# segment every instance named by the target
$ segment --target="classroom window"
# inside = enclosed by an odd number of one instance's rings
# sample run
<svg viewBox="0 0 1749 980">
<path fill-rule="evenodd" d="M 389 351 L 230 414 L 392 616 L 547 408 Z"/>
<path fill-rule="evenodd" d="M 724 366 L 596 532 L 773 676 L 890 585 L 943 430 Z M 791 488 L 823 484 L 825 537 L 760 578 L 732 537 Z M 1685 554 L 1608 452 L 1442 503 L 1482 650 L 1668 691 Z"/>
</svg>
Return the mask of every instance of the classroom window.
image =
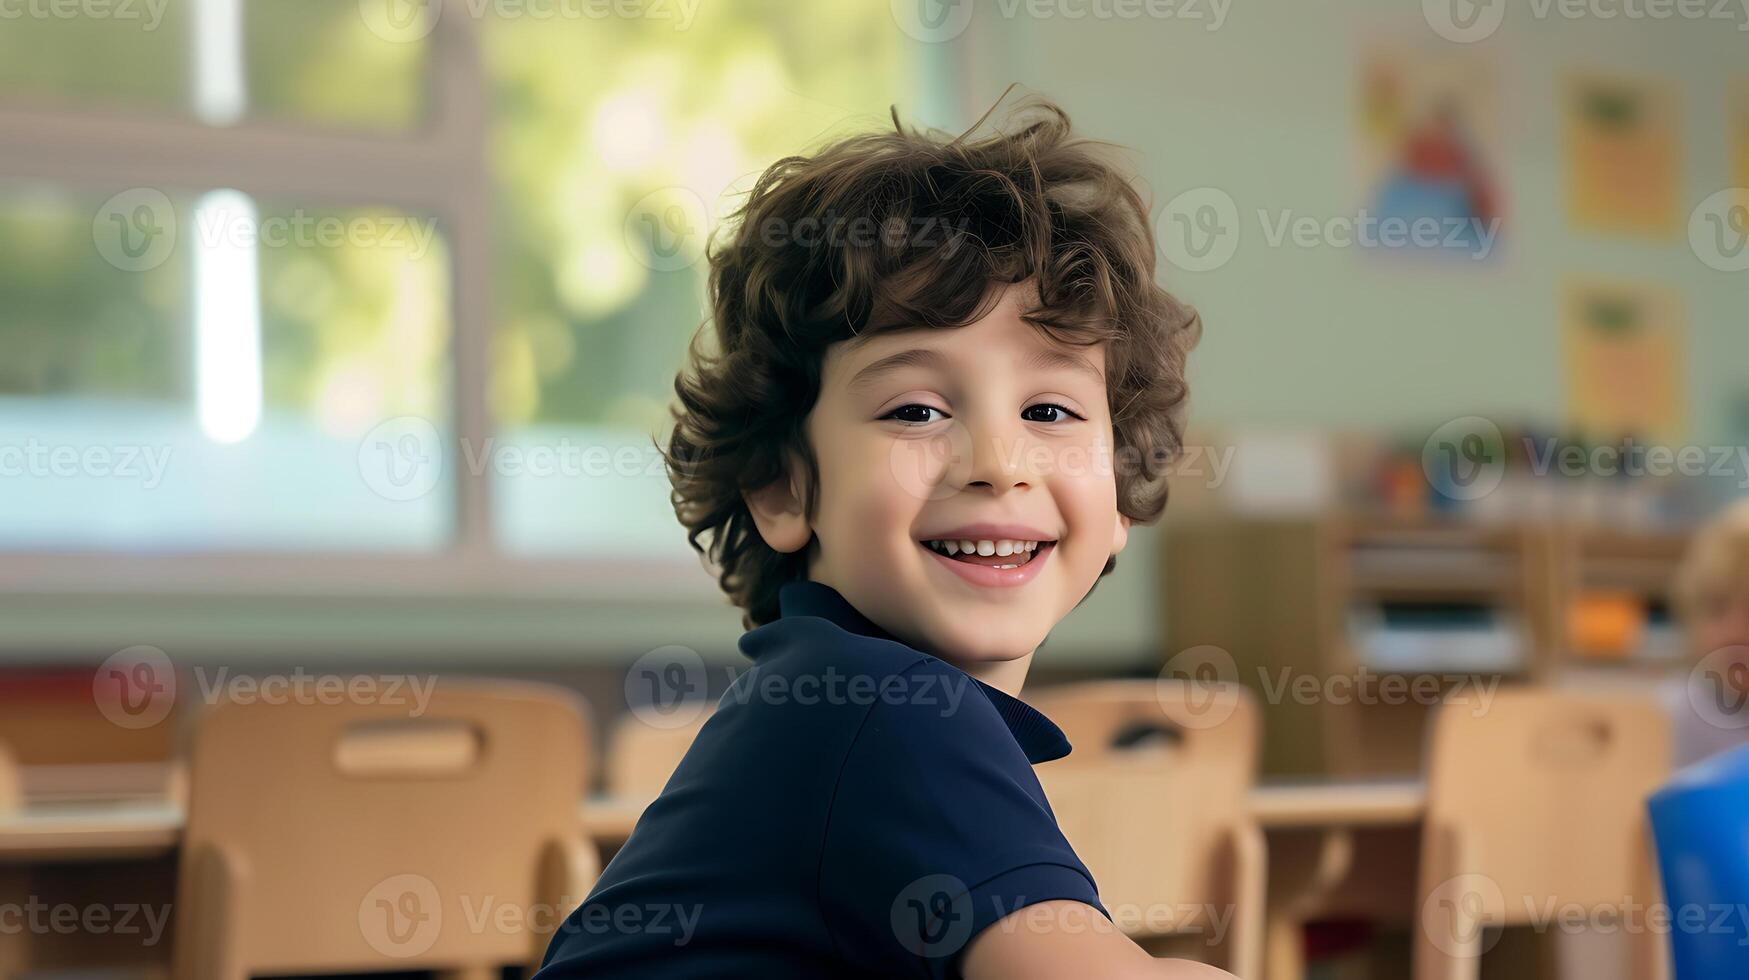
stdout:
<svg viewBox="0 0 1749 980">
<path fill-rule="evenodd" d="M 0 549 L 16 552 L 321 554 L 368 553 L 589 561 L 626 555 L 691 559 L 652 439 L 666 427 L 674 373 L 705 314 L 703 240 L 770 161 L 860 125 L 884 125 L 888 105 L 913 98 L 917 74 L 884 6 L 851 16 L 765 0 L 732 7 L 668 5 L 663 16 L 555 19 L 448 3 L 437 31 L 392 36 L 354 0 L 198 0 L 137 6 L 138 18 L 23 18 L 0 34 L 0 107 L 74 145 L 126 126 L 171 127 L 193 172 L 204 157 L 246 161 L 235 172 L 139 175 L 124 147 L 69 176 L 0 160 L 0 291 L 12 298 L 0 318 L 10 356 L 0 366 L 0 445 L 61 447 L 79 460 L 69 476 L 12 482 L 0 523 Z M 411 422 L 451 449 L 416 493 L 373 485 L 373 460 L 395 471 Z M 396 181 L 424 139 L 483 146 L 483 167 Z M 372 177 L 312 179 L 337 144 Z M 458 120 L 442 92 L 484 91 L 484 118 Z M 492 298 L 473 319 L 459 284 L 483 284 Z M 468 505 L 468 469 L 489 484 L 489 507 Z M 175 224 L 175 246 L 153 255 L 165 216 Z M 285 148 L 280 159 L 254 153 L 263 144 Z M 136 478 L 115 478 L 124 453 Z"/>
</svg>

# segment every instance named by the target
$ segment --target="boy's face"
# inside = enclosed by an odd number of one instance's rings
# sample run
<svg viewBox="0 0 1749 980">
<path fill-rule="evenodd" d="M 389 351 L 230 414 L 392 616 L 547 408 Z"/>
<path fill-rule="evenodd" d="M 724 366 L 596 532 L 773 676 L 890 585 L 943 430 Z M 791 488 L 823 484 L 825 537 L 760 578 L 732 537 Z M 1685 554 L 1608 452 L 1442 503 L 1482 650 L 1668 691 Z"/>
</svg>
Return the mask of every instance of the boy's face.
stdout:
<svg viewBox="0 0 1749 980">
<path fill-rule="evenodd" d="M 793 511 L 779 518 L 754 507 L 765 540 L 785 551 L 816 541 L 808 578 L 832 586 L 874 623 L 921 650 L 965 666 L 1024 658 L 1091 589 L 1108 559 L 1124 546 L 1130 521 L 1118 513 L 1103 349 L 1060 346 L 1019 317 L 1030 294 L 1023 284 L 1006 288 L 999 303 L 983 318 L 962 328 L 892 331 L 833 345 L 823 365 L 821 394 L 805 425 L 821 473 L 818 512 L 811 523 Z M 959 550 L 969 540 L 977 554 Z"/>
<path fill-rule="evenodd" d="M 1693 626 L 1693 638 L 1702 656 L 1727 647 L 1741 648 L 1749 654 L 1749 589 L 1739 588 L 1733 591 L 1712 595 L 1705 600 Z"/>
</svg>

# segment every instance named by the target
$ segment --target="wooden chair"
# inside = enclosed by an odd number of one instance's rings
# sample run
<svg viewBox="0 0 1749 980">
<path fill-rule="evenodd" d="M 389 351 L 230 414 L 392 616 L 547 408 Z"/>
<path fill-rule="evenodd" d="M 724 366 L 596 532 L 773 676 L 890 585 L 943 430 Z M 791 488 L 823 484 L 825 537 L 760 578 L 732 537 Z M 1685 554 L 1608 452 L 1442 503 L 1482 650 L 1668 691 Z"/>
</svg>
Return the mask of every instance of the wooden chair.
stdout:
<svg viewBox="0 0 1749 980">
<path fill-rule="evenodd" d="M 1201 933 L 1215 949 L 1212 961 L 1245 980 L 1257 979 L 1261 965 L 1266 860 L 1262 834 L 1250 816 L 1248 794 L 1254 782 L 1259 746 L 1256 705 L 1240 686 L 1176 681 L 1114 681 L 1077 684 L 1029 692 L 1028 700 L 1060 726 L 1075 747 L 1069 756 L 1036 769 L 1061 828 L 1098 883 L 1102 902 L 1131 937 L 1144 942 L 1176 934 Z"/>
<path fill-rule="evenodd" d="M 11 672 L 0 685 L 0 742 L 6 742 L 19 766 L 54 767 L 166 764 L 175 756 L 179 716 L 174 710 L 178 685 L 172 672 L 148 663 L 147 678 L 164 686 L 160 701 L 147 696 L 143 712 L 135 718 L 126 710 L 137 693 L 126 688 L 133 678 L 114 678 L 104 667 Z"/>
<path fill-rule="evenodd" d="M 0 930 L 0 977 L 10 977 L 22 974 L 27 963 L 30 934 L 28 930 Z M 0 742 L 0 818 L 21 806 L 17 769 L 11 751 L 5 742 Z M 24 867 L 0 864 L 0 905 L 18 907 L 28 898 L 28 880 Z"/>
<path fill-rule="evenodd" d="M 176 976 L 188 980 L 239 980 L 253 974 L 436 970 L 449 977 L 497 977 L 501 965 L 538 965 L 552 931 L 584 896 L 597 871 L 596 853 L 583 839 L 580 812 L 589 756 L 581 705 L 571 695 L 533 684 L 438 684 L 423 715 L 414 719 L 405 703 L 221 703 L 207 711 L 196 727 L 190 772 L 188 819 L 180 861 Z"/>
<path fill-rule="evenodd" d="M 714 705 L 706 705 L 695 719 L 673 727 L 658 727 L 630 712 L 620 715 L 610 736 L 607 755 L 605 791 L 610 798 L 630 800 L 649 800 L 658 796 L 705 724 L 714 712 Z"/>
<path fill-rule="evenodd" d="M 1647 798 L 1666 778 L 1670 753 L 1668 721 L 1656 703 L 1526 689 L 1500 692 L 1484 712 L 1471 705 L 1446 705 L 1436 709 L 1428 751 L 1428 805 L 1421 850 L 1414 959 L 1416 980 L 1476 980 L 1486 927 L 1535 924 L 1567 909 L 1591 914 L 1621 909 L 1624 897 L 1639 905 L 1642 924 L 1646 908 L 1660 901 L 1646 809 Z M 1666 946 L 1660 934 L 1640 928 L 1632 937 L 1632 976 L 1644 980 L 1665 976 Z"/>
<path fill-rule="evenodd" d="M 21 798 L 17 766 L 10 749 L 5 742 L 0 741 L 0 815 L 18 807 L 21 803 Z"/>
</svg>

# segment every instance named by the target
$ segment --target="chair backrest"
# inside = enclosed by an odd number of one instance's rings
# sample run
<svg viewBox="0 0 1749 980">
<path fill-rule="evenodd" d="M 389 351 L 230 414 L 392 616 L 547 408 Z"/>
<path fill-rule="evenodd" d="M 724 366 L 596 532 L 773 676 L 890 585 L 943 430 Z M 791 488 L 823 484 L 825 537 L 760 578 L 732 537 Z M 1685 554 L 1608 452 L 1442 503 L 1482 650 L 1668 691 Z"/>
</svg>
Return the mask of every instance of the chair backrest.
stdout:
<svg viewBox="0 0 1749 980">
<path fill-rule="evenodd" d="M 5 742 L 0 742 L 0 813 L 4 813 L 20 805 L 19 777 L 14 759 L 9 748 Z"/>
<path fill-rule="evenodd" d="M 430 689 L 423 713 L 411 697 L 358 699 L 349 703 L 220 703 L 207 711 L 196 727 L 190 771 L 188 818 L 181 861 L 177 976 L 228 979 L 254 974 L 474 968 L 533 962 L 551 932 L 584 896 L 589 861 L 580 816 L 589 755 L 582 704 L 568 692 L 536 685 L 441 682 Z"/>
<path fill-rule="evenodd" d="M 714 705 L 706 703 L 695 717 L 679 724 L 653 723 L 634 712 L 624 713 L 615 723 L 607 749 L 605 789 L 608 796 L 626 799 L 653 799 L 661 792 L 701 730 L 714 712 Z"/>
<path fill-rule="evenodd" d="M 139 658 L 122 661 L 114 659 L 97 668 L 12 672 L 0 680 L 0 741 L 8 744 L 17 764 L 31 766 L 60 766 L 167 763 L 176 753 L 179 719 L 175 711 L 178 682 L 168 660 Z"/>
<path fill-rule="evenodd" d="M 1134 935 L 1163 934 L 1201 926 L 1196 915 L 1234 900 L 1238 840 L 1251 825 L 1248 796 L 1255 778 L 1259 740 L 1255 703 L 1241 686 L 1142 680 L 1083 683 L 1028 691 L 1028 700 L 1060 726 L 1074 747 L 1069 756 L 1036 768 L 1059 825 L 1098 883 L 1102 902 L 1118 917 L 1122 910 L 1144 910 L 1140 922 L 1118 924 Z"/>
<path fill-rule="evenodd" d="M 1643 872 L 1650 857 L 1646 800 L 1668 775 L 1670 739 L 1668 718 L 1655 702 L 1532 689 L 1498 691 L 1491 703 L 1444 704 L 1434 711 L 1427 760 L 1428 800 L 1421 894 L 1428 895 L 1442 883 L 1428 880 L 1429 874 L 1483 875 L 1485 904 L 1504 903 L 1504 908 L 1488 910 L 1490 919 L 1503 924 L 1524 924 L 1553 903 L 1613 907 L 1630 896 L 1644 903 L 1655 901 Z M 1441 841 L 1456 841 L 1461 854 L 1443 854 L 1437 862 L 1426 848 L 1442 846 Z"/>
</svg>

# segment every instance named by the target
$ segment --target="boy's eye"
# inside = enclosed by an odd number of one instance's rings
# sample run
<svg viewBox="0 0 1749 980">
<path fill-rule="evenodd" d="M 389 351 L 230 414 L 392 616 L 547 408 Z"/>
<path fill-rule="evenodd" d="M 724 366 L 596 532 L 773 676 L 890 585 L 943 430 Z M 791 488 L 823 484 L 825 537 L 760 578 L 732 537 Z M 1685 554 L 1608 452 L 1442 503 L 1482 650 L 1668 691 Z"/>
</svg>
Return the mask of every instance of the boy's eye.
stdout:
<svg viewBox="0 0 1749 980">
<path fill-rule="evenodd" d="M 934 420 L 929 413 L 937 413 L 945 417 L 945 413 L 926 405 L 918 404 L 908 404 L 899 407 L 882 416 L 882 419 L 891 419 L 912 425 L 918 425 L 927 424 Z"/>
<path fill-rule="evenodd" d="M 1047 423 L 1065 421 L 1065 416 L 1077 419 L 1083 418 L 1061 405 L 1053 403 L 1041 403 L 1024 409 L 1022 415 L 1027 421 L 1042 422 Z"/>
</svg>

